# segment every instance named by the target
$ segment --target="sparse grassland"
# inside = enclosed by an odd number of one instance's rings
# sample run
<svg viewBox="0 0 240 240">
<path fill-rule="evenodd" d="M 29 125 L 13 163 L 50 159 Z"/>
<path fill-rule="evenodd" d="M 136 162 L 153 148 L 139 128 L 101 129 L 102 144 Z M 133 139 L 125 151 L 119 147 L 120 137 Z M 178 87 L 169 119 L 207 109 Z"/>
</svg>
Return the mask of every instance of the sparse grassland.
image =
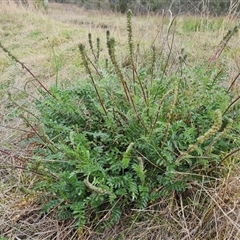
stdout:
<svg viewBox="0 0 240 240">
<path fill-rule="evenodd" d="M 179 16 L 173 19 L 168 12 L 164 15 L 134 16 L 127 21 L 124 15 L 95 11 L 85 11 L 72 5 L 50 4 L 48 13 L 19 7 L 11 3 L 0 3 L 0 101 L 0 239 L 220 239 L 240 239 L 239 200 L 240 195 L 239 182 L 240 112 L 239 108 L 240 36 L 236 29 L 239 25 L 239 15 L 221 17 Z"/>
</svg>

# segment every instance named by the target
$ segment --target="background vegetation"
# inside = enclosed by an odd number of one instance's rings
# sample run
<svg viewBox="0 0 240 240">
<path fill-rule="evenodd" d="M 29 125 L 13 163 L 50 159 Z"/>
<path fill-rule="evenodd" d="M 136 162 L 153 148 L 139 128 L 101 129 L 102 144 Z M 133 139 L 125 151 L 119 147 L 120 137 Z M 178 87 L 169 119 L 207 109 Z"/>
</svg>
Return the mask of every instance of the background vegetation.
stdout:
<svg viewBox="0 0 240 240">
<path fill-rule="evenodd" d="M 149 11 L 156 12 L 161 12 L 165 9 L 166 10 L 170 9 L 174 14 L 190 13 L 191 14 L 209 14 L 216 15 L 223 14 L 227 13 L 229 9 L 235 6 L 237 11 L 239 11 L 239 7 L 237 1 L 229 1 L 231 0 L 225 1 L 221 0 L 211 1 L 206 0 L 202 1 L 194 0 L 189 1 L 181 0 L 174 0 L 170 1 L 162 0 L 86 0 L 58 0 L 55 2 L 69 3 L 69 2 L 78 4 L 78 6 L 82 6 L 88 9 L 104 9 L 108 10 L 110 9 L 114 11 L 119 11 L 123 13 L 130 9 L 135 13 L 145 13 Z"/>
<path fill-rule="evenodd" d="M 51 4 L 48 16 L 10 5 L 3 6 L 1 17 L 1 100 L 2 104 L 1 137 L 1 234 L 3 238 L 49 239 L 110 239 L 148 239 L 152 238 L 193 239 L 231 239 L 239 236 L 238 207 L 239 191 L 238 186 L 239 140 L 239 37 L 236 13 L 220 18 L 182 17 L 174 18 L 166 14 L 159 16 L 140 16 L 131 18 L 130 11 L 127 16 L 105 13 L 97 16 L 96 11 L 86 11 L 69 5 Z M 62 24 L 52 19 L 60 19 Z"/>
</svg>

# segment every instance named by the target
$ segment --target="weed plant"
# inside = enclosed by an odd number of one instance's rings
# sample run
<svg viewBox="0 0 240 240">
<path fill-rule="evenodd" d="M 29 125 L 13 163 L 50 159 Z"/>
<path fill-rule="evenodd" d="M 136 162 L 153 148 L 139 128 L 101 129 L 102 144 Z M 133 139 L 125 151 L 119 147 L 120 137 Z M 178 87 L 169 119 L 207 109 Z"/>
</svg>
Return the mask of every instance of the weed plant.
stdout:
<svg viewBox="0 0 240 240">
<path fill-rule="evenodd" d="M 128 11 L 127 20 L 128 46 L 128 64 L 121 64 L 117 57 L 115 40 L 108 30 L 106 36 L 108 56 L 107 61 L 101 50 L 102 44 L 99 38 L 95 43 L 89 33 L 89 48 L 79 43 L 79 50 L 83 65 L 89 77 L 67 85 L 56 84 L 48 91 L 42 90 L 42 100 L 35 103 L 39 113 L 38 130 L 34 127 L 39 148 L 36 149 L 36 154 L 28 165 L 29 169 L 37 172 L 43 176 L 36 189 L 43 193 L 41 198 L 46 213 L 55 208 L 60 219 L 75 217 L 79 226 L 91 224 L 97 227 L 108 227 L 116 223 L 122 215 L 127 214 L 133 209 L 145 209 L 163 197 L 167 198 L 173 196 L 177 197 L 198 184 L 211 185 L 223 174 L 219 167 L 234 156 L 239 150 L 240 139 L 239 110 L 236 100 L 222 84 L 226 79 L 225 72 L 206 65 L 187 68 L 185 55 L 183 59 L 173 55 L 171 46 L 166 57 L 161 49 L 152 45 L 142 59 L 137 50 L 140 46 L 135 46 L 132 33 L 131 11 Z M 171 58 L 178 59 L 173 72 Z M 28 119 L 30 125 L 34 126 Z"/>
</svg>

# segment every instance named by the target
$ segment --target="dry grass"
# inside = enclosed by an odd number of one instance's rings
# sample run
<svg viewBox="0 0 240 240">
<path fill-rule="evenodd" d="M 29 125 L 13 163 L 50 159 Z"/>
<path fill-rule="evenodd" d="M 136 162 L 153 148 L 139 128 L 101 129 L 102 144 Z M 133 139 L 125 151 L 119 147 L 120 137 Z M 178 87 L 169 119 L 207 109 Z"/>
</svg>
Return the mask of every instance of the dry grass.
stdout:
<svg viewBox="0 0 240 240">
<path fill-rule="evenodd" d="M 55 213 L 42 214 L 37 200 L 39 196 L 31 189 L 34 183 L 40 179 L 39 175 L 25 171 L 27 161 L 34 147 L 26 141 L 33 134 L 33 130 L 27 126 L 22 119 L 16 118 L 21 108 L 27 107 L 34 113 L 32 103 L 34 99 L 39 97 L 36 91 L 37 83 L 30 75 L 8 57 L 4 52 L 0 50 L 0 179 L 0 236 L 9 239 L 140 239 L 240 239 L 239 171 L 238 164 L 239 156 L 235 156 L 225 167 L 228 171 L 225 179 L 216 179 L 216 187 L 209 188 L 197 185 L 188 191 L 189 199 L 187 203 L 179 196 L 173 196 L 171 201 L 163 200 L 145 211 L 123 217 L 117 226 L 101 234 L 96 233 L 94 229 L 87 229 L 77 232 L 72 231 L 73 222 L 62 222 L 54 219 Z M 6 47 L 33 72 L 38 79 L 47 87 L 59 80 L 71 81 L 82 77 L 81 68 L 77 46 L 79 42 L 86 42 L 88 31 L 95 37 L 100 37 L 104 42 L 106 29 L 110 30 L 112 34 L 117 40 L 119 45 L 123 46 L 126 41 L 125 22 L 125 16 L 93 11 L 88 12 L 71 5 L 50 4 L 48 14 L 36 11 L 32 8 L 27 10 L 12 3 L 8 5 L 0 2 L 0 37 L 2 44 Z M 236 23 L 236 19 L 224 19 L 225 23 L 219 30 L 203 32 L 185 32 L 182 27 L 185 22 L 190 20 L 194 17 L 178 17 L 175 29 L 176 33 L 173 52 L 178 53 L 183 45 L 192 65 L 200 64 L 203 60 L 211 57 L 227 30 L 232 28 Z M 150 16 L 133 17 L 134 34 L 137 43 L 141 43 L 144 47 L 149 45 L 149 41 L 156 38 L 155 43 L 161 46 L 162 39 L 166 37 L 165 33 L 169 23 L 169 16 L 164 19 L 158 16 Z M 236 35 L 231 41 L 219 62 L 228 70 L 229 86 L 240 71 L 240 61 L 239 57 L 240 49 L 239 41 L 240 35 Z M 239 81 L 235 81 L 233 88 L 233 94 L 239 94 Z M 9 100 L 7 92 L 11 93 L 13 100 L 18 103 L 18 107 Z M 124 59 L 124 52 L 119 57 Z"/>
</svg>

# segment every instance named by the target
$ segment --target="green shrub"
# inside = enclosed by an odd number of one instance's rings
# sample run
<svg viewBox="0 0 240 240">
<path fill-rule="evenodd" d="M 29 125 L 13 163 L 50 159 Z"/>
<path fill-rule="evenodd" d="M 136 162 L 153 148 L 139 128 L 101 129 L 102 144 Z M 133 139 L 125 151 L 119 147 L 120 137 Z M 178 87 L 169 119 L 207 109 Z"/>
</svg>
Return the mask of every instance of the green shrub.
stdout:
<svg viewBox="0 0 240 240">
<path fill-rule="evenodd" d="M 167 197 L 173 194 L 180 194 L 193 185 L 195 181 L 205 184 L 211 184 L 211 179 L 220 176 L 219 167 L 226 158 L 230 158 L 239 146 L 239 109 L 232 104 L 232 96 L 220 83 L 227 79 L 224 73 L 201 66 L 190 69 L 180 61 L 176 67 L 177 71 L 173 73 L 169 58 L 158 52 L 157 48 L 153 46 L 149 52 L 149 56 L 140 63 L 135 60 L 134 46 L 132 38 L 131 12 L 128 12 L 128 50 L 129 66 L 122 68 L 117 58 L 115 51 L 115 41 L 107 31 L 107 47 L 109 55 L 108 65 L 103 67 L 103 60 L 99 55 L 99 41 L 95 50 L 89 34 L 89 54 L 84 45 L 80 44 L 79 48 L 83 64 L 90 78 L 80 80 L 73 86 L 54 86 L 50 89 L 51 95 L 47 93 L 43 94 L 43 100 L 37 102 L 36 106 L 40 113 L 39 134 L 44 147 L 39 148 L 29 167 L 36 169 L 45 176 L 36 188 L 44 192 L 44 210 L 48 211 L 53 208 L 58 209 L 58 218 L 68 218 L 74 216 L 78 221 L 79 226 L 90 223 L 107 227 L 117 222 L 122 214 L 129 212 L 131 208 L 145 209 L 150 203 L 157 202 L 162 196 Z"/>
</svg>

